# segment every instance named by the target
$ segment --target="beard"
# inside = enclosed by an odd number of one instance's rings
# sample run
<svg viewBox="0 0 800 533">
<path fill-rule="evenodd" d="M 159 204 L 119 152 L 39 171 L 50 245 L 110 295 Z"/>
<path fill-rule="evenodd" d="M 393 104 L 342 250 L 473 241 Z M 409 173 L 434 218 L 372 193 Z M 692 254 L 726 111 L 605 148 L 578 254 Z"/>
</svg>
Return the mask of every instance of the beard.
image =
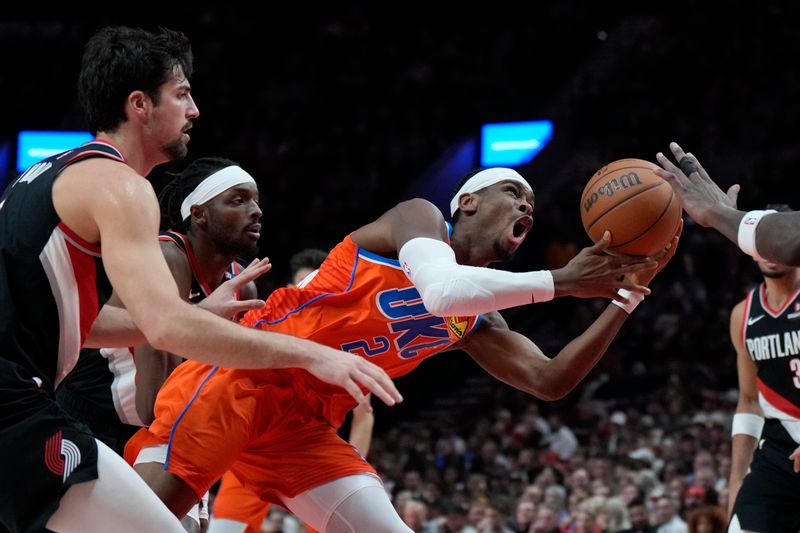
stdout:
<svg viewBox="0 0 800 533">
<path fill-rule="evenodd" d="M 166 155 L 169 161 L 181 160 L 185 158 L 188 152 L 188 146 L 182 141 L 182 136 L 174 141 L 166 145 L 162 149 L 163 153 Z"/>
<path fill-rule="evenodd" d="M 232 257 L 251 258 L 256 256 L 259 250 L 258 243 L 240 236 L 240 240 L 233 239 L 231 236 L 236 234 L 235 230 L 214 225 L 210 225 L 208 231 L 209 237 L 219 251 L 224 254 Z"/>
<path fill-rule="evenodd" d="M 515 254 L 515 250 L 514 252 L 509 251 L 501 244 L 500 240 L 495 240 L 493 244 L 493 250 L 497 258 L 502 262 L 507 262 L 512 260 Z"/>
<path fill-rule="evenodd" d="M 781 279 L 787 274 L 788 270 L 780 271 L 766 271 L 766 272 L 762 270 L 761 272 L 764 277 L 772 279 Z"/>
</svg>

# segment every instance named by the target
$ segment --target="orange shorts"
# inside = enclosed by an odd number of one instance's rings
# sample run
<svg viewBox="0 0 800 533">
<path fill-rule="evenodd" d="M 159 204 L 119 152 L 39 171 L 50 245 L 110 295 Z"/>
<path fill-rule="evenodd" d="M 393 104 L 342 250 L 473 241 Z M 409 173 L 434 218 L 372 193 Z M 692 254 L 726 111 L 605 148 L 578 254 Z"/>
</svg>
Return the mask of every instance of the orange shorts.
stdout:
<svg viewBox="0 0 800 533">
<path fill-rule="evenodd" d="M 264 501 L 280 504 L 283 496 L 292 497 L 317 486 L 347 476 L 362 473 L 377 474 L 350 444 L 343 440 L 312 404 L 316 399 L 307 395 L 287 373 L 279 371 L 247 371 L 218 368 L 187 361 L 176 369 L 160 391 L 155 408 L 156 419 L 149 429 L 142 429 L 129 441 L 125 451 L 126 460 L 132 464 L 142 447 L 167 444 L 166 470 L 178 476 L 190 486 L 200 498 L 229 469 L 244 485 Z"/>
<path fill-rule="evenodd" d="M 221 485 L 214 501 L 213 512 L 213 517 L 233 520 L 248 525 L 243 533 L 260 533 L 263 524 L 271 505 L 263 501 L 254 492 L 247 488 L 231 473 L 227 472 L 223 477 Z"/>
</svg>

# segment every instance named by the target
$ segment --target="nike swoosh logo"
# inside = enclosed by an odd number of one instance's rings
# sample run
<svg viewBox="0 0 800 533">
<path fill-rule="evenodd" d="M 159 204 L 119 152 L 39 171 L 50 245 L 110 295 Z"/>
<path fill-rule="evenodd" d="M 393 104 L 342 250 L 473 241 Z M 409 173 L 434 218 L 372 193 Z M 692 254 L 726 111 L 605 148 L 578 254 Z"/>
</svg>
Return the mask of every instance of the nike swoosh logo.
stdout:
<svg viewBox="0 0 800 533">
<path fill-rule="evenodd" d="M 198 292 L 193 292 L 195 293 L 190 292 L 189 299 L 191 299 L 200 296 L 200 293 Z"/>
<path fill-rule="evenodd" d="M 760 316 L 748 318 L 747 323 L 748 326 L 750 326 L 754 324 L 763 318 L 764 318 L 765 315 L 758 315 Z"/>
</svg>

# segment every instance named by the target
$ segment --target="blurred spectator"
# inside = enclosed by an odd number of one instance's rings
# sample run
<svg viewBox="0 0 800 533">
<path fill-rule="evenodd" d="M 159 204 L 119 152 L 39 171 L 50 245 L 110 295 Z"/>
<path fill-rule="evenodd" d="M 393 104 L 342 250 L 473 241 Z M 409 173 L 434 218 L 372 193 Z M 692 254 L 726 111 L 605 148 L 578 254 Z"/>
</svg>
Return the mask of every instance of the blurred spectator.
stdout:
<svg viewBox="0 0 800 533">
<path fill-rule="evenodd" d="M 644 501 L 640 499 L 636 499 L 628 504 L 628 514 L 631 528 L 619 530 L 619 533 L 654 533 L 655 529 L 651 525 L 647 508 Z"/>
<path fill-rule="evenodd" d="M 727 520 L 723 509 L 717 506 L 705 506 L 694 510 L 688 517 L 688 533 L 725 533 L 727 530 Z"/>
<path fill-rule="evenodd" d="M 676 501 L 668 497 L 661 497 L 656 501 L 655 523 L 657 527 L 657 533 L 687 533 L 687 523 L 678 516 L 678 506 Z"/>
<path fill-rule="evenodd" d="M 536 517 L 528 532 L 529 533 L 559 533 L 560 530 L 557 512 L 545 504 L 543 504 L 537 508 Z"/>
<path fill-rule="evenodd" d="M 426 505 L 422 502 L 417 500 L 409 499 L 404 505 L 401 517 L 407 526 L 415 533 L 431 533 L 433 530 L 431 526 L 427 524 L 427 518 L 428 510 Z"/>
<path fill-rule="evenodd" d="M 289 263 L 290 267 L 290 281 L 287 286 L 292 287 L 296 286 L 308 276 L 312 272 L 320 266 L 327 256 L 327 252 L 319 249 L 312 248 L 308 248 L 300 251 L 291 256 Z"/>
<path fill-rule="evenodd" d="M 508 521 L 508 528 L 515 533 L 526 533 L 530 527 L 534 520 L 536 512 L 536 507 L 534 503 L 526 499 L 520 499 L 517 504 L 513 518 Z"/>
</svg>

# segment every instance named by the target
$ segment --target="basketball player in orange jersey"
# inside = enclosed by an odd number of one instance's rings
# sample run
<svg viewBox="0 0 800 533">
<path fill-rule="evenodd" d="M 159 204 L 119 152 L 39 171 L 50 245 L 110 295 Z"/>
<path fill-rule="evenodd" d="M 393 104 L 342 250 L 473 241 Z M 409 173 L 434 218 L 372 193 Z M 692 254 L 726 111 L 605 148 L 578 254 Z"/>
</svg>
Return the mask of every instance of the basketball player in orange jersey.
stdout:
<svg viewBox="0 0 800 533">
<path fill-rule="evenodd" d="M 262 500 L 260 496 L 239 481 L 230 471 L 223 476 L 219 490 L 214 500 L 213 515 L 207 533 L 260 533 L 262 525 L 271 508 L 271 504 Z M 352 411 L 351 427 L 348 441 L 362 457 L 366 458 L 371 444 L 374 415 L 362 405 L 357 405 Z"/>
<path fill-rule="evenodd" d="M 302 336 L 355 353 L 380 365 L 393 377 L 408 373 L 427 357 L 452 348 L 463 349 L 496 378 L 548 401 L 565 396 L 587 373 L 606 350 L 627 317 L 649 290 L 645 286 L 674 253 L 677 236 L 659 260 L 604 255 L 610 236 L 583 250 L 561 270 L 513 273 L 484 268 L 491 263 L 508 259 L 524 240 L 532 224 L 533 193 L 528 183 L 512 169 L 492 168 L 467 176 L 451 203 L 452 233 L 434 205 L 419 199 L 401 203 L 375 221 L 353 232 L 332 250 L 320 269 L 296 288 L 279 289 L 271 295 L 264 309 L 247 314 L 242 322 L 254 328 Z M 125 450 L 128 461 L 139 458 L 136 469 L 179 517 L 228 469 L 244 484 L 267 501 L 278 502 L 320 532 L 409 531 L 392 506 L 375 471 L 335 430 L 354 403 L 339 386 L 326 384 L 302 370 L 239 371 L 189 362 L 180 366 L 166 382 L 156 402 L 155 423 L 132 438 Z M 584 333 L 569 344 L 551 360 L 530 340 L 510 330 L 497 310 L 566 295 L 616 298 Z"/>
<path fill-rule="evenodd" d="M 81 347 L 127 346 L 145 343 L 182 356 L 235 367 L 304 367 L 326 381 L 343 384 L 363 402 L 362 384 L 392 405 L 400 396 L 384 371 L 360 358 L 303 339 L 249 330 L 181 300 L 157 242 L 159 208 L 151 184 L 144 178 L 155 165 L 185 156 L 192 122 L 199 116 L 188 81 L 192 65 L 191 45 L 185 35 L 162 28 L 155 33 L 120 27 L 102 29 L 86 45 L 78 83 L 79 97 L 96 140 L 78 148 L 52 156 L 26 170 L 0 197 L 0 416 L 0 455 L 5 458 L 0 493 L 0 524 L 12 531 L 107 532 L 182 531 L 180 524 L 121 459 L 56 404 L 53 391 L 74 366 Z M 128 310 L 104 306 L 113 287 Z"/>
<path fill-rule="evenodd" d="M 222 478 L 220 487 L 214 500 L 213 514 L 208 533 L 259 533 L 271 506 L 238 480 L 233 474 L 227 472 Z M 349 442 L 365 459 L 368 455 L 374 423 L 374 414 L 361 405 L 357 405 L 352 411 L 352 415 Z M 290 277 L 286 287 L 296 287 L 310 274 L 319 268 L 327 255 L 323 250 L 308 248 L 295 253 L 290 259 Z"/>
<path fill-rule="evenodd" d="M 663 169 L 657 169 L 656 173 L 668 182 L 680 199 L 685 210 L 698 224 L 716 229 L 757 261 L 764 260 L 788 266 L 800 266 L 800 212 L 777 213 L 773 210 L 757 210 L 746 212 L 738 210 L 736 206 L 740 186 L 736 183 L 725 193 L 711 179 L 696 157 L 683 151 L 679 144 L 672 142 L 669 148 L 679 164 L 675 164 L 661 152 L 656 157 Z"/>
</svg>

